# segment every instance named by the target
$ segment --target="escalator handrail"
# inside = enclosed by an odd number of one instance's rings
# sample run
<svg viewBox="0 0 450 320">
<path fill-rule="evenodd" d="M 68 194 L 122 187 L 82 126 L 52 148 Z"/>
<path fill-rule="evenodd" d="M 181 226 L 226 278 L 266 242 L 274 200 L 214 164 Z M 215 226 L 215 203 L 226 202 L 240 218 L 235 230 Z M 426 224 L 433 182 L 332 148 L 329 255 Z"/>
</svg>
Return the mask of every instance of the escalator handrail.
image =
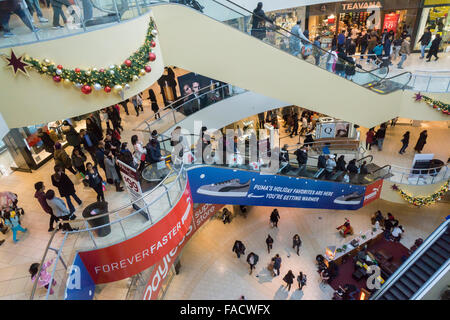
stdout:
<svg viewBox="0 0 450 320">
<path fill-rule="evenodd" d="M 408 258 L 387 280 L 375 294 L 370 297 L 370 300 L 376 300 L 380 297 L 411 267 L 426 251 L 429 247 L 435 243 L 446 230 L 450 222 L 450 220 L 446 220 L 434 231 L 428 236 L 425 240 Z"/>
<path fill-rule="evenodd" d="M 362 160 L 370 157 L 370 162 L 368 163 L 372 163 L 373 159 L 373 155 L 368 155 L 364 157 L 357 160 L 356 162 L 358 162 L 362 161 Z"/>
<path fill-rule="evenodd" d="M 389 167 L 389 173 L 391 169 L 391 165 L 389 164 L 385 165 L 384 166 L 377 169 L 369 173 L 370 174 L 374 174 L 374 173 L 379 171 L 387 167 Z"/>
<path fill-rule="evenodd" d="M 271 21 L 265 18 L 255 14 L 251 11 L 239 5 L 232 1 L 228 0 L 223 0 L 230 3 L 252 15 L 254 15 L 264 20 L 275 27 L 275 28 L 272 30 L 287 38 L 288 37 L 276 31 L 278 29 L 282 30 L 287 33 L 291 36 L 297 38 L 301 41 L 304 40 L 280 26 L 277 25 Z M 369 73 L 373 76 L 379 79 L 384 79 L 372 73 L 374 70 L 378 70 L 386 67 L 381 67 L 370 71 L 357 67 L 356 66 L 356 60 L 355 63 L 355 67 L 363 71 L 360 73 Z M 330 53 L 329 52 L 320 47 L 315 46 L 313 42 L 309 41 L 311 45 L 321 51 L 322 51 L 322 55 L 327 55 Z M 233 11 L 243 16 L 243 14 L 226 6 L 222 3 L 219 2 L 215 0 L 210 0 Z M 337 59 L 342 60 L 344 64 L 349 63 L 349 62 L 338 57 Z M 386 74 L 385 78 L 387 76 L 387 72 Z"/>
</svg>

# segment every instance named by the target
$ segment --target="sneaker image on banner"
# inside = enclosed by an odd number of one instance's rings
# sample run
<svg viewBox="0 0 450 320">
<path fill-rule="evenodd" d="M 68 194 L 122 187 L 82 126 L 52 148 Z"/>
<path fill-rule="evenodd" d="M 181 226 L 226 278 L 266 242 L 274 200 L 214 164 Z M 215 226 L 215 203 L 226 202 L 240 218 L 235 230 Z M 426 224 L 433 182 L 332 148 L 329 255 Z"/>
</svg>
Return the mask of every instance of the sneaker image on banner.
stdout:
<svg viewBox="0 0 450 320">
<path fill-rule="evenodd" d="M 360 203 L 364 197 L 364 194 L 359 194 L 358 192 L 354 192 L 352 193 L 347 195 L 343 195 L 338 197 L 334 200 L 334 203 L 338 204 L 349 205 L 355 205 L 360 204 Z"/>
<path fill-rule="evenodd" d="M 240 179 L 233 179 L 225 181 L 219 183 L 215 183 L 201 186 L 197 189 L 197 193 L 205 195 L 224 197 L 246 197 L 250 187 L 250 179 L 244 183 L 240 183 Z"/>
</svg>

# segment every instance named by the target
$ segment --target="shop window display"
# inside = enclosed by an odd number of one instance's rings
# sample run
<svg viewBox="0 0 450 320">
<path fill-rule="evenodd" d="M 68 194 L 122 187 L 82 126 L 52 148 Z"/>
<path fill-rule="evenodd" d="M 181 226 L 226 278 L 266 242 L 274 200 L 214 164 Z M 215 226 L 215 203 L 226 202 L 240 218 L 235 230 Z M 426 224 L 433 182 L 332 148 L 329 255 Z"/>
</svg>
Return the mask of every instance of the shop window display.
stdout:
<svg viewBox="0 0 450 320">
<path fill-rule="evenodd" d="M 423 9 L 415 44 L 414 49 L 419 50 L 420 48 L 420 44 L 418 40 L 428 26 L 432 35 L 432 39 L 435 39 L 436 34 L 440 34 L 442 41 L 442 48 L 446 53 L 449 49 L 450 32 L 450 17 L 449 19 L 450 6 L 440 6 L 436 7 L 427 7 Z M 431 40 L 429 45 L 431 45 Z"/>
</svg>

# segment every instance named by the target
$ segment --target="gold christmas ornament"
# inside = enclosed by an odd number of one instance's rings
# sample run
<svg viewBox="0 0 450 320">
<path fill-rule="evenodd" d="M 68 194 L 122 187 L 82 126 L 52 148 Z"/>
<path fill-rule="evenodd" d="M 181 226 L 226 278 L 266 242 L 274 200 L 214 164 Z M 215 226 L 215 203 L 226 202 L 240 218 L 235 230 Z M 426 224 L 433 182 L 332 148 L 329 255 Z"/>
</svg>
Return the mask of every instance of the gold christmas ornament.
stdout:
<svg viewBox="0 0 450 320">
<path fill-rule="evenodd" d="M 139 80 L 139 76 L 135 75 L 134 75 L 132 79 L 134 80 L 132 81 L 135 81 Z"/>
<path fill-rule="evenodd" d="M 71 85 L 71 81 L 68 79 L 64 79 L 63 82 L 63 84 L 67 86 Z"/>
<path fill-rule="evenodd" d="M 91 76 L 91 71 L 89 70 L 87 70 L 86 73 L 87 76 Z"/>
<path fill-rule="evenodd" d="M 116 93 L 121 93 L 119 92 L 123 91 L 123 87 L 120 85 L 116 85 L 113 87 L 113 91 Z"/>
<path fill-rule="evenodd" d="M 43 61 L 46 65 L 50 64 L 50 60 L 48 59 L 44 59 Z"/>
<path fill-rule="evenodd" d="M 47 67 L 43 66 L 42 69 L 43 72 L 47 72 L 48 68 L 47 70 Z"/>
<path fill-rule="evenodd" d="M 141 69 L 139 73 L 140 76 L 144 76 L 146 73 L 144 69 Z"/>
</svg>

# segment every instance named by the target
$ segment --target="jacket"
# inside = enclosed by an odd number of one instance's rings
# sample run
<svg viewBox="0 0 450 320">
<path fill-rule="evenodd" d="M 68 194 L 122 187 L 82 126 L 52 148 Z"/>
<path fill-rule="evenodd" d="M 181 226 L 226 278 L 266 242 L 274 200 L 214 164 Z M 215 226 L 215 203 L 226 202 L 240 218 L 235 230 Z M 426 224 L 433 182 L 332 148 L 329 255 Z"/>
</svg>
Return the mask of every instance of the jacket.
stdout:
<svg viewBox="0 0 450 320">
<path fill-rule="evenodd" d="M 237 252 L 244 253 L 246 248 L 245 247 L 243 243 L 241 241 L 237 240 L 236 240 L 232 249 L 232 252 Z"/>
<path fill-rule="evenodd" d="M 115 160 L 114 156 L 111 160 L 109 157 L 105 157 L 104 160 L 106 176 L 107 179 L 111 179 L 115 181 L 120 181 L 120 179 L 115 166 Z"/>
<path fill-rule="evenodd" d="M 13 229 L 15 229 L 18 225 L 19 227 L 20 221 L 18 216 L 17 213 L 14 217 L 10 217 L 10 219 L 4 219 L 5 224 Z"/>
<path fill-rule="evenodd" d="M 45 193 L 41 191 L 36 191 L 34 196 L 39 202 L 42 208 L 45 212 L 49 214 L 53 214 L 52 210 L 48 204 L 46 199 L 45 197 Z"/>
<path fill-rule="evenodd" d="M 386 130 L 385 128 L 381 128 L 377 130 L 375 137 L 378 139 L 383 139 L 385 138 Z"/>
<path fill-rule="evenodd" d="M 56 178 L 56 173 L 51 176 L 51 178 L 53 186 L 57 187 L 61 197 L 65 197 L 71 195 L 75 193 L 75 190 L 74 185 L 68 176 L 64 173 L 62 173 L 59 182 Z"/>
<path fill-rule="evenodd" d="M 104 149 L 100 149 L 100 148 L 95 151 L 95 155 L 97 159 L 97 160 L 101 167 L 104 167 L 105 151 Z"/>
<path fill-rule="evenodd" d="M 274 269 L 279 269 L 281 266 L 282 259 L 279 257 L 277 258 L 273 258 L 274 264 Z"/>
<path fill-rule="evenodd" d="M 99 140 L 98 139 L 95 133 L 91 132 L 88 131 L 83 137 L 82 139 L 82 143 L 85 149 L 89 150 L 93 150 L 97 149 Z M 88 137 L 91 143 L 91 145 L 90 147 L 87 141 L 87 137 Z"/>
<path fill-rule="evenodd" d="M 103 178 L 100 175 L 96 167 L 93 167 L 93 169 L 94 173 L 90 173 L 90 172 L 88 169 L 86 172 L 86 178 L 88 181 L 90 187 L 94 188 L 103 182 Z"/>
<path fill-rule="evenodd" d="M 87 157 L 85 155 L 80 152 L 80 156 L 79 157 L 74 154 L 72 156 L 72 162 L 73 166 L 77 168 L 78 167 L 82 167 L 87 159 Z"/>
<path fill-rule="evenodd" d="M 247 262 L 252 265 L 256 265 L 259 259 L 259 256 L 252 252 L 248 254 L 247 258 Z M 249 261 L 251 256 L 253 256 L 253 263 L 249 263 L 251 262 Z"/>
<path fill-rule="evenodd" d="M 48 271 L 47 273 L 47 268 L 53 263 L 54 259 L 51 259 L 43 264 L 38 280 L 38 285 L 39 287 L 43 287 L 50 283 L 51 279 L 51 275 Z M 37 274 L 31 278 L 31 279 L 33 283 L 36 279 Z"/>
<path fill-rule="evenodd" d="M 98 140 L 100 140 L 103 138 L 103 134 L 101 128 L 95 123 L 93 119 L 90 120 L 92 121 L 88 124 L 86 124 L 86 131 L 88 132 L 92 142 L 93 137 L 91 136 L 94 135 L 97 141 L 97 144 L 94 144 L 96 147 L 98 143 Z"/>
<path fill-rule="evenodd" d="M 295 151 L 295 153 L 296 157 L 299 164 L 299 165 L 303 165 L 307 163 L 308 156 L 307 152 L 303 151 L 300 149 L 299 149 Z"/>
<path fill-rule="evenodd" d="M 48 205 L 51 207 L 53 212 L 56 217 L 61 217 L 69 215 L 71 215 L 70 211 L 69 211 L 64 202 L 61 198 L 55 197 L 53 199 L 49 200 L 47 200 Z"/>
<path fill-rule="evenodd" d="M 439 47 L 440 43 L 442 39 L 443 38 L 438 38 L 436 37 L 432 42 L 429 52 L 430 52 L 434 53 L 435 51 L 437 54 Z"/>
<path fill-rule="evenodd" d="M 72 146 L 79 146 L 81 143 L 81 138 L 78 132 L 71 126 L 70 127 L 68 130 L 63 131 L 63 132 L 66 136 L 67 143 Z"/>
<path fill-rule="evenodd" d="M 295 277 L 293 274 L 293 273 L 290 272 L 288 273 L 283 277 L 283 281 L 284 281 L 288 284 L 292 284 Z"/>
<path fill-rule="evenodd" d="M 71 159 L 65 151 L 63 148 L 55 150 L 54 155 L 55 164 L 64 168 L 70 168 L 72 165 Z"/>
<path fill-rule="evenodd" d="M 382 55 L 383 50 L 383 46 L 381 44 L 376 46 L 375 47 L 373 50 L 374 54 L 378 55 L 376 56 Z"/>
<path fill-rule="evenodd" d="M 161 158 L 161 154 L 160 147 L 159 143 L 157 142 L 155 146 L 151 146 L 149 142 L 149 144 L 147 144 L 146 149 L 147 150 L 146 155 L 146 162 L 150 163 L 154 163 L 159 162 Z"/>
<path fill-rule="evenodd" d="M 420 37 L 419 42 L 420 40 L 421 45 L 428 45 L 431 40 L 432 35 L 431 32 L 424 32 L 424 34 Z"/>
<path fill-rule="evenodd" d="M 300 246 L 301 244 L 302 243 L 300 238 L 296 239 L 297 238 L 293 237 L 293 246 L 297 246 L 296 245 Z"/>
<path fill-rule="evenodd" d="M 406 39 L 402 41 L 401 47 L 399 53 L 402 54 L 408 54 L 409 56 L 410 52 L 410 44 Z"/>
<path fill-rule="evenodd" d="M 278 213 L 274 212 L 272 212 L 270 216 L 270 221 L 275 221 L 275 222 L 279 220 L 280 217 Z"/>
</svg>

